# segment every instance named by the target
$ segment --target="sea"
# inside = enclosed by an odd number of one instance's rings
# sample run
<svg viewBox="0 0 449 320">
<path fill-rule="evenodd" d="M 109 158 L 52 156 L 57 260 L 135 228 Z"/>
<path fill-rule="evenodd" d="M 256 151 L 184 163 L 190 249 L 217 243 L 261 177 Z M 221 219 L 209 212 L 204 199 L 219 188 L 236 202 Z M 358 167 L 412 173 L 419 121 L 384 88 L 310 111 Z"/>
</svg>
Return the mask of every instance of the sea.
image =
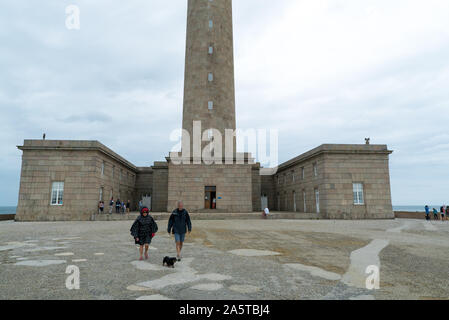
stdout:
<svg viewBox="0 0 449 320">
<path fill-rule="evenodd" d="M 0 206 L 0 214 L 15 214 L 16 212 L 16 208 L 18 207 L 14 206 Z"/>
<path fill-rule="evenodd" d="M 413 212 L 424 212 L 425 210 L 425 205 L 407 205 L 394 205 L 393 208 L 394 211 Z M 433 208 L 436 208 L 439 212 L 441 205 L 429 205 L 429 207 L 432 211 Z"/>
</svg>

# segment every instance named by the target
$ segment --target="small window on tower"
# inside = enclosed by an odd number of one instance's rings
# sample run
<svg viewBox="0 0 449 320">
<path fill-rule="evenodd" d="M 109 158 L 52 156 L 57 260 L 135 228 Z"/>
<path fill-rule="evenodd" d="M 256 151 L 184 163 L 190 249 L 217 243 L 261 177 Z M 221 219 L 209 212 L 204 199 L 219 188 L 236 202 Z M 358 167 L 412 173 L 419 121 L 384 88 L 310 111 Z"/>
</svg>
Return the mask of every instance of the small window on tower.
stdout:
<svg viewBox="0 0 449 320">
<path fill-rule="evenodd" d="M 211 20 L 209 20 L 209 28 L 212 29 L 213 27 L 213 21 Z"/>
<path fill-rule="evenodd" d="M 209 101 L 208 104 L 208 108 L 209 110 L 213 110 L 214 106 L 214 105 L 213 101 Z"/>
<path fill-rule="evenodd" d="M 209 129 L 207 133 L 208 135 L 208 140 L 211 141 L 213 140 L 213 130 L 211 129 Z"/>
<path fill-rule="evenodd" d="M 208 76 L 208 81 L 211 82 L 213 81 L 214 77 L 213 78 L 213 73 L 209 73 Z"/>
<path fill-rule="evenodd" d="M 209 50 L 208 51 L 210 55 L 212 55 L 214 51 L 214 50 L 213 46 L 209 46 Z"/>
</svg>

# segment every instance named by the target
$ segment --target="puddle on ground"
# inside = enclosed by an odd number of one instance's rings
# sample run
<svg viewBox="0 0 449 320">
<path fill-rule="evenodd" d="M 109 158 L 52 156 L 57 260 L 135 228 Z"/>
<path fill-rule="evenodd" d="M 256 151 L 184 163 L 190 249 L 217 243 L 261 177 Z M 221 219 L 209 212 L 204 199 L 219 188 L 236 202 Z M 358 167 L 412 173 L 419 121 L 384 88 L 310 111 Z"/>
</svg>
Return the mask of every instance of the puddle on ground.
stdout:
<svg viewBox="0 0 449 320">
<path fill-rule="evenodd" d="M 23 266 L 40 267 L 44 267 L 52 265 L 57 265 L 66 263 L 66 260 L 26 260 L 28 261 L 23 261 L 17 262 L 13 265 L 19 266 Z"/>
</svg>

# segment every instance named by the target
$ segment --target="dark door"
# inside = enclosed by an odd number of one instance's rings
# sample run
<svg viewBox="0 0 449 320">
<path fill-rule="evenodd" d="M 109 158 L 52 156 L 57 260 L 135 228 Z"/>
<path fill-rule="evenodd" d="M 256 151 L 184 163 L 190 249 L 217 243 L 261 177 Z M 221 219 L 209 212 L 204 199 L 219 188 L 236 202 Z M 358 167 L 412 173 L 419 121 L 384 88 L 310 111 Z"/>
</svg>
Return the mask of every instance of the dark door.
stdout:
<svg viewBox="0 0 449 320">
<path fill-rule="evenodd" d="M 208 186 L 206 187 L 205 188 L 205 209 L 216 209 L 216 200 L 217 202 L 216 195 L 216 187 L 214 186 Z"/>
</svg>

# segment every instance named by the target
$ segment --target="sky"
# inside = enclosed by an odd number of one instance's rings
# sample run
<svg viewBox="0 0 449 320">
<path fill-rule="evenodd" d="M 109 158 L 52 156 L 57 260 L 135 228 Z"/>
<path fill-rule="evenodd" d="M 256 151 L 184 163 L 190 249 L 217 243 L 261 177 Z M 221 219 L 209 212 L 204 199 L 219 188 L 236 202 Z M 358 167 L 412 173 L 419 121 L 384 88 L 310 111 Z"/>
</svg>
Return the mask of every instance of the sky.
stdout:
<svg viewBox="0 0 449 320">
<path fill-rule="evenodd" d="M 237 128 L 273 129 L 279 131 L 279 159 L 281 163 L 324 143 L 365 143 L 364 137 L 370 137 L 373 144 L 386 144 L 394 152 L 390 158 L 393 205 L 449 204 L 449 0 L 233 0 Z M 174 143 L 169 140 L 170 133 L 181 126 L 187 1 L 133 0 L 126 1 L 110 0 L 42 0 L 38 1 L 2 0 L 0 13 L 0 206 L 17 205 L 22 152 L 16 148 L 26 139 L 40 139 L 44 131 L 49 139 L 98 140 L 138 166 L 149 166 L 167 156 Z M 80 10 L 80 30 L 69 30 L 66 26 L 66 7 L 75 4 Z"/>
</svg>

